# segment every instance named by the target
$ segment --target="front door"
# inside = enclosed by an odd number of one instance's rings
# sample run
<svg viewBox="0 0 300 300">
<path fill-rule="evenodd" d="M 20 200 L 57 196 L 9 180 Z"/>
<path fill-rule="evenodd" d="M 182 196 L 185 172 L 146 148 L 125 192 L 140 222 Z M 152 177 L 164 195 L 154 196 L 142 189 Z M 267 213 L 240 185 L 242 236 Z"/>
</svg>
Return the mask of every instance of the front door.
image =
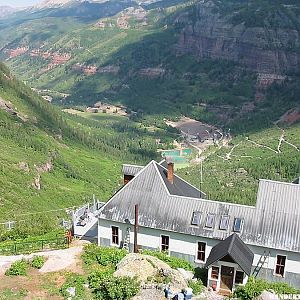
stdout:
<svg viewBox="0 0 300 300">
<path fill-rule="evenodd" d="M 225 266 L 221 266 L 221 289 L 229 290 L 232 291 L 233 286 L 234 268 L 232 267 Z"/>
</svg>

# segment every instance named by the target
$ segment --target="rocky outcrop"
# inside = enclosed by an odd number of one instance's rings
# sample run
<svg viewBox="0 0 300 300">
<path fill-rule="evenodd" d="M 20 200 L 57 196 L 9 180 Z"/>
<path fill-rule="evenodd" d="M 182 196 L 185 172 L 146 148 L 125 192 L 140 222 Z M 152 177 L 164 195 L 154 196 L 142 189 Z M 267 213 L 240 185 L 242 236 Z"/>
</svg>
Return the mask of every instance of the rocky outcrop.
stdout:
<svg viewBox="0 0 300 300">
<path fill-rule="evenodd" d="M 20 119 L 25 122 L 28 120 L 28 117 L 25 115 L 21 113 L 17 112 L 17 111 L 13 106 L 11 102 L 7 101 L 6 101 L 0 97 L 0 108 L 8 113 L 13 116 L 17 116 Z"/>
<path fill-rule="evenodd" d="M 241 64 L 250 69 L 259 73 L 280 74 L 285 74 L 290 71 L 295 71 L 300 69 L 300 34 L 298 30 L 294 29 L 270 27 L 247 27 L 244 23 L 234 24 L 231 20 L 232 15 L 223 13 L 219 10 L 217 10 L 213 1 L 202 0 L 192 9 L 178 15 L 174 21 L 175 25 L 182 27 L 176 49 L 177 55 L 192 54 L 200 58 L 224 59 L 233 61 Z M 288 18 L 284 14 L 281 18 Z"/>
<path fill-rule="evenodd" d="M 172 269 L 169 265 L 155 257 L 146 255 L 131 253 L 124 257 L 117 266 L 117 270 L 115 271 L 114 276 L 122 277 L 123 276 L 128 276 L 132 278 L 136 277 L 141 283 L 142 289 L 156 288 L 165 281 L 164 279 L 168 278 L 170 281 L 169 287 L 175 292 L 180 292 L 182 289 L 187 288 L 187 282 L 180 272 L 177 270 Z"/>
<path fill-rule="evenodd" d="M 166 72 L 167 71 L 163 68 L 157 67 L 159 68 L 144 68 L 139 70 L 139 75 L 144 76 L 142 77 L 153 78 L 162 77 Z"/>
</svg>

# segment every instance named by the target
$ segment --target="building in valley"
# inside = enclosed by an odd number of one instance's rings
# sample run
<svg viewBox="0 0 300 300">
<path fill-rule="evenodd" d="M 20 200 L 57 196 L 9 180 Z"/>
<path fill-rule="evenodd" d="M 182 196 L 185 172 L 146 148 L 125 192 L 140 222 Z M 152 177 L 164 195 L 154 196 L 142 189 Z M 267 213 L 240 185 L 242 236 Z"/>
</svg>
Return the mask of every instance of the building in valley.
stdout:
<svg viewBox="0 0 300 300">
<path fill-rule="evenodd" d="M 249 275 L 257 276 L 270 281 L 286 282 L 294 287 L 300 287 L 300 184 L 260 180 L 257 198 L 256 206 L 251 206 L 208 200 L 205 194 L 176 175 L 172 163 L 150 161 L 149 165 L 144 166 L 123 165 L 124 185 L 101 209 L 98 216 L 98 244 L 106 246 L 125 247 L 133 250 L 134 238 L 135 207 L 138 206 L 138 230 L 137 239 L 138 247 L 142 248 L 165 251 L 172 255 L 185 259 L 200 267 L 208 267 L 208 286 L 214 287 L 218 290 L 233 290 L 238 286 L 246 283 Z"/>
</svg>

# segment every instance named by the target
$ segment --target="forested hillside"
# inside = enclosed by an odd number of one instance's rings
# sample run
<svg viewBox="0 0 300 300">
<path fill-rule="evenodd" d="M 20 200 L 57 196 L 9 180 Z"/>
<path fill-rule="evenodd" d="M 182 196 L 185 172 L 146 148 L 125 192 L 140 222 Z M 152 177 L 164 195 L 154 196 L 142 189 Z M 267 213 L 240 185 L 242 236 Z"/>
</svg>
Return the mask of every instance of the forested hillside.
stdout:
<svg viewBox="0 0 300 300">
<path fill-rule="evenodd" d="M 2 218 L 6 219 L 27 212 L 35 212 L 68 207 L 90 201 L 94 193 L 99 200 L 107 200 L 116 189 L 121 181 L 121 164 L 125 162 L 144 163 L 157 157 L 155 139 L 158 135 L 167 143 L 172 141 L 172 136 L 163 129 L 158 132 L 150 132 L 124 117 L 100 116 L 95 121 L 63 113 L 57 108 L 38 96 L 22 83 L 16 80 L 4 65 L 0 63 L 0 142 L 1 146 L 0 157 L 0 198 Z"/>
<path fill-rule="evenodd" d="M 193 2 L 162 1 L 149 5 L 143 4 L 139 5 L 135 2 L 118 4 L 114 1 L 102 3 L 99 10 L 94 8 L 99 4 L 85 4 L 81 8 L 69 6 L 55 9 L 38 10 L 30 14 L 23 12 L 1 22 L 1 57 L 6 60 L 11 69 L 30 85 L 42 90 L 53 98 L 53 102 L 69 106 L 78 105 L 92 105 L 98 101 L 122 103 L 131 109 L 147 114 L 159 114 L 176 116 L 183 114 L 202 120 L 227 126 L 238 132 L 266 127 L 290 109 L 298 109 L 297 93 L 286 95 L 287 91 L 299 86 L 299 12 L 299 3 L 295 1 L 273 1 L 269 0 L 253 1 L 207 1 Z M 252 120 L 257 120 L 254 127 Z"/>
</svg>

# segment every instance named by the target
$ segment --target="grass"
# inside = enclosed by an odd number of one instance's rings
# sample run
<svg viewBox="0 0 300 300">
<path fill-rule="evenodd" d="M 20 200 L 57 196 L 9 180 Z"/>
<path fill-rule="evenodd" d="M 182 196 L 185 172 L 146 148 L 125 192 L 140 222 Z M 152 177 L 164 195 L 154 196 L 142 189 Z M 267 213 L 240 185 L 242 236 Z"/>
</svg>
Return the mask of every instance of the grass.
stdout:
<svg viewBox="0 0 300 300">
<path fill-rule="evenodd" d="M 206 193 L 209 199 L 238 203 L 248 205 L 255 205 L 259 179 L 267 179 L 291 182 L 300 175 L 300 152 L 284 143 L 281 145 L 281 153 L 276 153 L 279 141 L 282 131 L 278 127 L 274 127 L 246 136 L 239 136 L 233 139 L 230 145 L 219 149 L 212 147 L 205 154 L 207 157 L 203 163 L 203 181 L 200 188 Z M 193 166 L 193 167 L 178 170 L 178 174 L 198 187 L 200 187 L 200 166 Z M 285 129 L 285 140 L 299 147 L 299 142 L 300 124 Z M 272 150 L 252 144 L 249 140 L 271 148 Z M 229 160 L 226 159 L 226 155 L 235 147 L 232 153 Z"/>
</svg>

